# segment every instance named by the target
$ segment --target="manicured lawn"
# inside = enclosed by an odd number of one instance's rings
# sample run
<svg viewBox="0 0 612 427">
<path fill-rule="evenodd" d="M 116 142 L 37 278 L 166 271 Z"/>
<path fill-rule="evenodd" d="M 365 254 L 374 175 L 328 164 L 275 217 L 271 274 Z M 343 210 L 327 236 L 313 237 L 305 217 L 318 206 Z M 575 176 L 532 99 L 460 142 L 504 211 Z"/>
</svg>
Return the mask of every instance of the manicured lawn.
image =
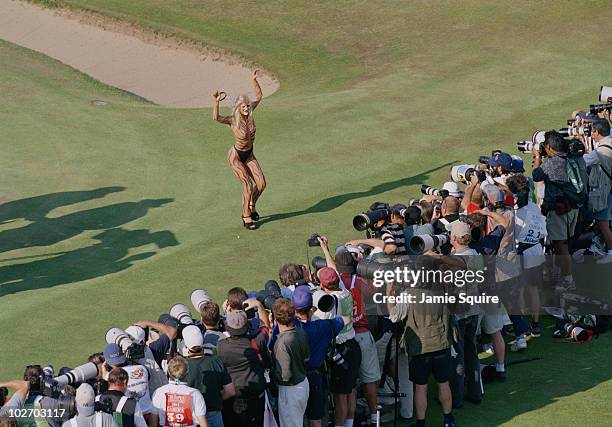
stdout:
<svg viewBox="0 0 612 427">
<path fill-rule="evenodd" d="M 35 363 L 74 366 L 102 347 L 105 330 L 167 311 L 176 302 L 188 303 L 190 291 L 202 286 L 218 299 L 233 285 L 258 290 L 287 261 L 305 262 L 305 240 L 314 230 L 327 235 L 334 245 L 359 236 L 351 227 L 351 217 L 375 201 L 404 202 L 418 194 L 421 182 L 439 185 L 447 179 L 451 163 L 470 162 L 498 147 L 513 152 L 515 140 L 529 138 L 535 129 L 562 127 L 571 110 L 594 101 L 600 84 L 610 84 L 611 36 L 608 30 L 612 12 L 607 1 L 578 2 L 372 2 L 251 2 L 131 0 L 68 0 L 64 4 L 92 10 L 157 30 L 227 49 L 274 72 L 282 88 L 255 111 L 258 128 L 256 151 L 269 183 L 258 209 L 265 218 L 259 231 L 245 232 L 240 223 L 240 188 L 224 159 L 232 140 L 228 129 L 212 121 L 210 110 L 173 110 L 150 105 L 100 84 L 46 57 L 0 41 L 0 177 L 3 184 L 0 224 L 0 378 L 19 377 L 24 365 Z M 610 425 L 612 381 L 612 333 L 588 345 L 553 344 L 549 331 L 531 345 L 527 355 L 541 355 L 544 360 L 509 368 L 509 382 L 488 387 L 486 400 L 480 407 L 467 406 L 456 414 L 462 426 Z M 96 98 L 108 102 L 100 107 L 91 104 Z"/>
</svg>

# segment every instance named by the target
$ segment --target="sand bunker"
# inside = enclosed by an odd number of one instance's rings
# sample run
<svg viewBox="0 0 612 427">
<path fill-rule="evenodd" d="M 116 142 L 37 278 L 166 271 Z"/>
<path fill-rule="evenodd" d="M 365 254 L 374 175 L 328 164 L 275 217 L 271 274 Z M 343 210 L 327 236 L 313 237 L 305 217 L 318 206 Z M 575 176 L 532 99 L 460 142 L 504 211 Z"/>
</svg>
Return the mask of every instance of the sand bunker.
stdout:
<svg viewBox="0 0 612 427">
<path fill-rule="evenodd" d="M 56 11 L 12 0 L 0 0 L 0 38 L 10 42 L 45 54 L 77 69 L 104 83 L 132 93 L 162 106 L 190 108 L 212 106 L 210 93 L 218 88 L 228 92 L 228 101 L 243 93 L 252 93 L 251 70 L 238 62 L 219 58 L 218 54 L 208 54 L 193 47 L 181 47 L 178 42 L 168 39 L 159 40 L 154 34 L 147 37 L 141 30 L 137 36 L 118 31 L 119 27 L 108 30 L 68 11 Z M 278 89 L 278 82 L 265 75 L 261 75 L 260 81 L 265 97 Z"/>
</svg>

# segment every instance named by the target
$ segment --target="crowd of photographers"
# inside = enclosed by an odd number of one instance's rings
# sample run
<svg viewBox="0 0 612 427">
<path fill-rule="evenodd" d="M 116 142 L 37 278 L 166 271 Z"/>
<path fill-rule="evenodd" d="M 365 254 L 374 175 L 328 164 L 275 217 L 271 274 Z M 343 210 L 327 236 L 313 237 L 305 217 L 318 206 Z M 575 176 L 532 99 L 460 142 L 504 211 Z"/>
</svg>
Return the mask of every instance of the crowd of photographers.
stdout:
<svg viewBox="0 0 612 427">
<path fill-rule="evenodd" d="M 237 287 L 229 290 L 224 301 L 214 301 L 204 289 L 195 290 L 190 297 L 196 316 L 183 304 L 176 304 L 156 321 L 142 320 L 124 329 L 110 328 L 105 337 L 106 345 L 79 367 L 55 370 L 52 366 L 27 365 L 23 379 L 0 383 L 0 425 L 28 425 L 60 427 L 121 426 L 287 426 L 339 426 L 379 425 L 381 410 L 389 404 L 395 409 L 394 419 L 425 426 L 428 381 L 434 377 L 446 427 L 456 426 L 452 410 L 463 407 L 465 401 L 480 404 L 484 395 L 479 343 L 484 336 L 497 362 L 490 367 L 492 380 L 505 382 L 505 335 L 514 334 L 510 351 L 525 351 L 528 338 L 541 336 L 539 317 L 544 297 L 541 285 L 546 278 L 553 292 L 574 289 L 571 258 L 581 248 L 596 257 L 599 264 L 612 263 L 611 196 L 612 146 L 609 117 L 612 103 L 608 96 L 606 103 L 573 114 L 570 127 L 560 131 L 536 132 L 532 141 L 521 141 L 518 148 L 535 156 L 531 176 L 525 176 L 522 158 L 498 151 L 474 164 L 452 167 L 451 180 L 438 190 L 423 184 L 423 198 L 393 205 L 378 202 L 352 220 L 355 229 L 367 232 L 367 239 L 353 240 L 331 251 L 327 238 L 314 233 L 307 244 L 323 251 L 309 266 L 289 262 L 280 268 L 278 281 L 269 280 L 262 291 L 249 291 Z M 511 290 L 501 304 L 476 304 L 459 308 L 446 301 L 426 306 L 389 300 L 382 307 L 373 303 L 373 271 L 380 269 L 382 260 L 395 260 L 414 269 L 483 270 L 495 290 Z M 387 280 L 381 292 L 397 298 L 411 290 Z M 419 286 L 423 299 L 441 293 L 432 286 Z M 545 252 L 554 254 L 553 266 L 545 265 Z M 602 88 L 602 94 L 612 96 L 610 88 Z"/>
</svg>

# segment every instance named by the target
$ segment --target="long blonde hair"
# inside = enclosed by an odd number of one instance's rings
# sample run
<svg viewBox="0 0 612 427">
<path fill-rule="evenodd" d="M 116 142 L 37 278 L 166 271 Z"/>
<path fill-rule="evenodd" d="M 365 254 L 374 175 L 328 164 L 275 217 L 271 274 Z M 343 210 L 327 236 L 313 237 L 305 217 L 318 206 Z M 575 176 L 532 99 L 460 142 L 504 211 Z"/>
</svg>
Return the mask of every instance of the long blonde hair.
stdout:
<svg viewBox="0 0 612 427">
<path fill-rule="evenodd" d="M 248 123 L 253 120 L 252 115 L 252 108 L 250 100 L 248 95 L 240 95 L 236 100 L 232 113 L 233 119 L 233 126 L 238 128 L 242 115 L 240 111 L 240 107 L 243 102 L 249 105 L 249 113 L 246 119 Z"/>
</svg>

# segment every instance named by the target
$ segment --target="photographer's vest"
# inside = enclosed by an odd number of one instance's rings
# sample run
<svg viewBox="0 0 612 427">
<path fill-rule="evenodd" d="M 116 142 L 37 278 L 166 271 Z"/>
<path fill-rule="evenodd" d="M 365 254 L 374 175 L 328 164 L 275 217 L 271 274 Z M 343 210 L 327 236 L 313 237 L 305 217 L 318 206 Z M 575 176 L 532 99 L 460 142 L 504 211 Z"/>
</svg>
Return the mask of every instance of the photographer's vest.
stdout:
<svg viewBox="0 0 612 427">
<path fill-rule="evenodd" d="M 137 402 L 135 399 L 126 397 L 120 392 L 109 391 L 109 392 L 103 394 L 96 397 L 97 402 L 105 403 L 109 400 L 113 411 L 112 415 L 118 427 L 135 427 L 134 416 Z"/>
<path fill-rule="evenodd" d="M 40 417 L 26 418 L 22 418 L 17 422 L 18 426 L 23 427 L 51 427 L 46 418 L 38 416 Z M 32 401 L 28 403 L 29 398 L 24 405 L 22 409 L 34 409 L 33 413 L 42 413 L 41 401 L 45 396 L 41 395 L 37 395 Z"/>
</svg>

